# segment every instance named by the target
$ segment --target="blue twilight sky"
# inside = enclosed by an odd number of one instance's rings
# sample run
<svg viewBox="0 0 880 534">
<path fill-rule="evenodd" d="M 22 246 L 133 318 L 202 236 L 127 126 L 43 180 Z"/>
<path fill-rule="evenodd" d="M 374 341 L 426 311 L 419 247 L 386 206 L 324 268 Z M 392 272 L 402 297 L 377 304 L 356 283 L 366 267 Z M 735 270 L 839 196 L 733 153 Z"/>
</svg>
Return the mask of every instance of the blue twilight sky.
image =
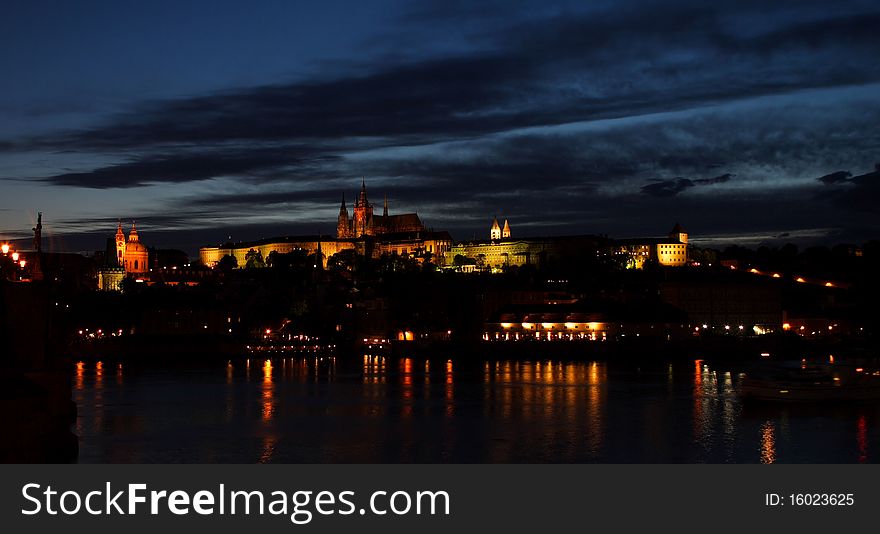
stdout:
<svg viewBox="0 0 880 534">
<path fill-rule="evenodd" d="M 875 1 L 576 1 L 463 1 L 181 2 L 160 1 L 6 2 L 0 23 L 0 239 L 22 238 L 41 209 L 50 247 L 59 251 L 99 249 L 119 218 L 136 221 L 147 244 L 195 251 L 201 245 L 286 234 L 333 232 L 342 194 L 351 202 L 364 176 L 374 204 L 388 194 L 392 212 L 417 211 L 430 227 L 450 230 L 455 238 L 485 237 L 493 215 L 509 218 L 515 235 L 600 233 L 618 237 L 663 234 L 678 220 L 701 243 L 861 242 L 879 237 L 880 164 L 880 5 Z"/>
</svg>

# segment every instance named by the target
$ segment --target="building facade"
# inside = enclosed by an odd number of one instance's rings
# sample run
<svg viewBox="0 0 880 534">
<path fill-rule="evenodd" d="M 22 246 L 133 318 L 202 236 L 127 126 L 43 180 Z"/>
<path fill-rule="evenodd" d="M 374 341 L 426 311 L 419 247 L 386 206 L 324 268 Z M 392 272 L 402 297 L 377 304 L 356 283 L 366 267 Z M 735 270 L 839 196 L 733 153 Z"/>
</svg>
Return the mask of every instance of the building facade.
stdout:
<svg viewBox="0 0 880 534">
<path fill-rule="evenodd" d="M 586 256 L 594 256 L 605 240 L 597 236 L 586 235 L 578 236 L 540 237 L 513 238 L 509 221 L 505 219 L 502 226 L 495 217 L 489 229 L 489 239 L 460 242 L 451 247 L 447 255 L 446 264 L 458 266 L 465 271 L 497 271 L 512 267 L 531 265 L 538 267 L 548 266 L 556 262 L 564 263 L 582 259 Z"/>
<path fill-rule="evenodd" d="M 115 236 L 108 241 L 104 264 L 97 271 L 99 289 L 109 291 L 119 291 L 123 280 L 128 276 L 132 276 L 143 281 L 149 272 L 149 252 L 147 248 L 140 240 L 135 224 L 133 222 L 129 235 L 125 235 L 120 221 Z"/>
<path fill-rule="evenodd" d="M 688 234 L 682 227 L 677 222 L 666 238 L 644 238 L 617 240 L 613 253 L 626 256 L 626 268 L 643 269 L 648 261 L 654 261 L 659 265 L 667 267 L 679 267 L 687 265 L 688 259 L 687 249 L 688 243 Z"/>
</svg>

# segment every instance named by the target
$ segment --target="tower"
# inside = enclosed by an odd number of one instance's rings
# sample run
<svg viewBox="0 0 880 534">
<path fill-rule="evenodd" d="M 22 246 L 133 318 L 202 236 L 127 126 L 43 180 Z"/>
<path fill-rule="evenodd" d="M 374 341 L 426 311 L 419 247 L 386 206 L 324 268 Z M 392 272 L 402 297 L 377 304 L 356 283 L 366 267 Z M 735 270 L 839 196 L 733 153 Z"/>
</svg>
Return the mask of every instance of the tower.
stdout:
<svg viewBox="0 0 880 534">
<path fill-rule="evenodd" d="M 124 257 L 126 241 L 126 238 L 123 231 L 121 221 L 119 221 L 115 237 L 116 249 L 116 260 L 118 266 L 124 266 Z"/>
<path fill-rule="evenodd" d="M 387 192 L 384 196 L 384 197 L 383 218 L 387 219 L 388 215 L 388 205 Z"/>
<path fill-rule="evenodd" d="M 493 222 L 490 231 L 490 240 L 497 240 L 501 239 L 501 228 L 498 222 L 497 217 L 493 218 Z"/>
<path fill-rule="evenodd" d="M 677 241 L 684 244 L 688 244 L 688 234 L 681 226 L 677 221 L 675 225 L 669 235 L 670 239 Z"/>
<path fill-rule="evenodd" d="M 366 192 L 365 181 L 362 181 L 362 188 L 354 209 L 352 225 L 352 237 L 360 237 L 363 235 L 372 235 L 371 228 L 371 224 L 373 212 L 373 207 L 368 201 Z"/>
<path fill-rule="evenodd" d="M 41 260 L 42 240 L 41 236 L 42 228 L 42 212 L 38 212 L 38 217 L 36 226 L 33 229 L 34 235 L 33 239 L 34 255 L 31 268 L 32 272 L 31 276 L 32 280 L 39 281 L 43 279 L 43 274 L 41 268 Z"/>
<path fill-rule="evenodd" d="M 133 220 L 128 240 L 130 242 L 139 242 L 139 237 L 136 229 L 136 225 L 134 221 Z"/>
<path fill-rule="evenodd" d="M 507 239 L 511 237 L 511 231 L 509 223 L 507 219 L 505 219 L 501 234 L 501 235 L 503 239 Z"/>
<path fill-rule="evenodd" d="M 36 252 L 41 252 L 42 248 L 41 244 L 42 240 L 41 239 L 42 225 L 41 221 L 42 217 L 42 212 L 38 212 L 38 217 L 36 226 L 33 229 L 34 234 L 33 243 L 33 247 Z"/>
<path fill-rule="evenodd" d="M 337 238 L 347 238 L 351 236 L 350 224 L 345 199 L 343 193 L 342 202 L 338 218 L 337 233 Z"/>
</svg>

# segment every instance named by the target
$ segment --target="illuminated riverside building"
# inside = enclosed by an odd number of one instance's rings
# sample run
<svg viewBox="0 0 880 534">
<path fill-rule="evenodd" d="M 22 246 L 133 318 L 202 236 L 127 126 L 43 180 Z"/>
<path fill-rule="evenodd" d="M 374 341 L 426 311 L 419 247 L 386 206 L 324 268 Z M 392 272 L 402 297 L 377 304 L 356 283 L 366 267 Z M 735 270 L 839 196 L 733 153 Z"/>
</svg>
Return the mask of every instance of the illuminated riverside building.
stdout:
<svg viewBox="0 0 880 534">
<path fill-rule="evenodd" d="M 670 306 L 659 303 L 624 309 L 618 309 L 610 305 L 593 306 L 586 302 L 577 301 L 556 304 L 546 303 L 542 304 L 512 305 L 503 308 L 484 323 L 483 341 L 597 341 L 648 338 L 670 340 L 687 338 L 693 336 L 686 314 Z"/>
<path fill-rule="evenodd" d="M 217 247 L 202 247 L 198 254 L 203 265 L 214 268 L 224 256 L 231 256 L 235 258 L 239 267 L 245 266 L 249 251 L 259 252 L 264 260 L 272 253 L 284 254 L 302 250 L 309 256 L 320 254 L 325 268 L 329 257 L 346 250 L 354 250 L 357 254 L 375 258 L 385 254 L 423 256 L 429 253 L 434 263 L 442 264 L 452 244 L 452 237 L 445 231 L 435 232 L 426 228 L 416 213 L 389 215 L 387 197 L 384 201 L 383 215 L 373 215 L 373 205 L 369 202 L 364 182 L 350 217 L 344 198 L 338 215 L 336 236 L 322 235 L 277 237 L 248 242 L 230 243 Z"/>
</svg>

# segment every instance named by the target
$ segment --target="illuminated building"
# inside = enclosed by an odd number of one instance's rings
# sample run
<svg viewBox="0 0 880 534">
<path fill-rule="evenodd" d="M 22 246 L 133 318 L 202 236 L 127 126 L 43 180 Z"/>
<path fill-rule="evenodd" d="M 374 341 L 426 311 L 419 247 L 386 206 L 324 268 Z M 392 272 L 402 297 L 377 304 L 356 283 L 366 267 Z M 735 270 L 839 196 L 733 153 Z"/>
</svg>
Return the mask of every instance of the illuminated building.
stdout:
<svg viewBox="0 0 880 534">
<path fill-rule="evenodd" d="M 557 264 L 576 262 L 581 258 L 595 254 L 604 239 L 596 236 L 533 237 L 480 240 L 461 242 L 452 246 L 447 254 L 446 264 L 458 265 L 466 261 L 474 270 L 496 270 L 527 265 L 541 267 L 556 263 Z"/>
<path fill-rule="evenodd" d="M 383 212 L 381 216 L 373 214 L 373 207 L 367 197 L 365 182 L 362 182 L 362 189 L 355 202 L 352 217 L 349 218 L 346 204 L 343 197 L 337 224 L 337 239 L 344 239 L 359 238 L 363 236 L 380 236 L 384 234 L 400 233 L 423 232 L 427 231 L 416 213 L 389 215 L 388 210 L 388 201 L 386 196 L 384 202 Z"/>
<path fill-rule="evenodd" d="M 148 272 L 148 251 L 146 246 L 139 241 L 139 237 L 134 222 L 132 226 L 128 239 L 123 242 L 121 250 L 119 237 L 122 232 L 121 222 L 118 227 L 116 240 L 117 246 L 117 256 L 121 251 L 122 264 L 126 273 L 138 275 Z"/>
<path fill-rule="evenodd" d="M 644 338 L 650 338 L 667 340 L 684 339 L 690 336 L 690 326 L 686 314 L 664 303 L 644 302 L 636 306 L 622 305 L 610 302 L 588 302 L 580 300 L 555 303 L 550 300 L 543 303 L 511 304 L 503 307 L 484 323 L 483 340 L 488 341 L 601 341 Z"/>
<path fill-rule="evenodd" d="M 656 261 L 659 265 L 669 267 L 678 267 L 687 265 L 688 258 L 687 254 L 688 234 L 677 222 L 666 238 L 653 238 L 618 240 L 615 253 L 627 255 L 627 268 L 642 269 L 649 260 Z"/>
<path fill-rule="evenodd" d="M 124 234 L 121 222 L 119 222 L 114 238 L 109 240 L 105 257 L 105 264 L 98 269 L 98 288 L 107 291 L 117 291 L 121 288 L 120 284 L 128 275 L 143 280 L 149 271 L 149 252 L 147 248 L 140 240 L 134 222 L 128 237 Z"/>
<path fill-rule="evenodd" d="M 382 215 L 373 215 L 373 205 L 368 200 L 365 182 L 362 187 L 350 217 L 344 198 L 338 214 L 336 238 L 324 235 L 278 237 L 248 242 L 230 243 L 217 247 L 202 247 L 199 252 L 200 259 L 204 266 L 215 267 L 225 255 L 234 257 L 239 267 L 246 266 L 248 252 L 259 253 L 264 260 L 272 253 L 284 254 L 302 250 L 310 256 L 320 253 L 323 267 L 331 256 L 346 250 L 352 250 L 361 255 L 376 258 L 384 254 L 408 255 L 422 257 L 429 252 L 435 264 L 444 262 L 453 240 L 447 231 L 434 232 L 426 228 L 416 213 L 389 215 L 387 197 L 385 201 Z"/>
<path fill-rule="evenodd" d="M 611 240 L 592 235 L 570 236 L 512 238 L 509 220 L 504 220 L 503 228 L 495 217 L 490 228 L 488 240 L 476 240 L 457 243 L 450 249 L 446 263 L 453 263 L 464 271 L 498 270 L 526 265 L 544 266 L 554 263 L 575 263 L 588 260 L 587 255 L 615 255 L 625 256 L 627 268 L 642 269 L 650 259 L 663 266 L 674 267 L 687 265 L 688 234 L 677 223 L 667 238 L 655 238 L 620 240 Z"/>
</svg>

